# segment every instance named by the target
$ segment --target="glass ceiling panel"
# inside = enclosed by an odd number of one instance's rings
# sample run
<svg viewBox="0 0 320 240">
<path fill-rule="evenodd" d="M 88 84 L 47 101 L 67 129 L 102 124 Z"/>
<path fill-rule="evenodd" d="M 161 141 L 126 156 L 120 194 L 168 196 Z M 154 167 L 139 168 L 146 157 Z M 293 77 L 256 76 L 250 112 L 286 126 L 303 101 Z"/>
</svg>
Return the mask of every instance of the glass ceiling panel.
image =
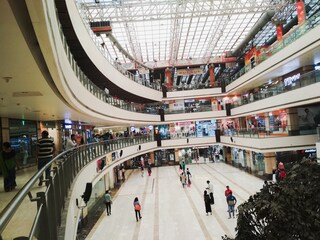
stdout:
<svg viewBox="0 0 320 240">
<path fill-rule="evenodd" d="M 148 62 L 169 61 L 173 64 L 176 60 L 193 58 L 202 59 L 218 56 L 223 56 L 228 52 L 234 51 L 250 32 L 254 26 L 264 13 L 270 10 L 279 11 L 285 9 L 288 13 L 291 9 L 295 9 L 294 5 L 282 0 L 187 0 L 183 1 L 175 0 L 102 0 L 98 1 L 90 0 L 78 0 L 80 15 L 85 17 L 86 22 L 93 21 L 111 21 L 112 35 L 123 48 L 136 60 L 144 63 Z M 100 34 L 99 39 L 111 57 L 125 63 L 130 62 L 111 41 L 106 34 Z M 272 24 L 268 24 L 264 27 L 268 33 L 259 33 L 255 39 L 255 44 L 263 44 L 267 41 L 269 36 L 274 35 L 275 28 Z"/>
</svg>

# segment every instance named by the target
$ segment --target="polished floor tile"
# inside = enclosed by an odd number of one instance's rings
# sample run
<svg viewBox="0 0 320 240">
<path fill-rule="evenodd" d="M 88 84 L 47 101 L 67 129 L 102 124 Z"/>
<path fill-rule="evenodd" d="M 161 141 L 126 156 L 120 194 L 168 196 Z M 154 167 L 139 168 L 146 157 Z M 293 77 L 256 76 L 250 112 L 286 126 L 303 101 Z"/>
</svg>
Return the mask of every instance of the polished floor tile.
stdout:
<svg viewBox="0 0 320 240">
<path fill-rule="evenodd" d="M 236 219 L 228 219 L 227 205 L 224 194 L 225 186 L 229 185 L 240 204 L 249 198 L 248 197 L 261 189 L 263 184 L 262 180 L 224 163 L 208 163 L 204 164 L 192 164 L 188 166 L 192 174 L 192 183 L 190 187 L 182 187 L 179 178 L 179 166 L 173 166 L 154 168 L 150 177 L 146 175 L 141 177 L 139 169 L 135 171 L 120 189 L 114 199 L 111 216 L 103 214 L 86 239 L 100 240 L 105 239 L 119 240 L 122 239 L 151 239 L 158 240 L 219 239 L 226 234 L 233 237 L 235 236 Z M 212 207 L 214 214 L 206 216 L 203 196 L 203 192 L 205 189 L 207 179 L 213 183 L 214 191 L 215 203 Z M 136 223 L 135 214 L 133 208 L 133 201 L 136 196 L 139 198 L 142 206 L 142 219 Z"/>
</svg>

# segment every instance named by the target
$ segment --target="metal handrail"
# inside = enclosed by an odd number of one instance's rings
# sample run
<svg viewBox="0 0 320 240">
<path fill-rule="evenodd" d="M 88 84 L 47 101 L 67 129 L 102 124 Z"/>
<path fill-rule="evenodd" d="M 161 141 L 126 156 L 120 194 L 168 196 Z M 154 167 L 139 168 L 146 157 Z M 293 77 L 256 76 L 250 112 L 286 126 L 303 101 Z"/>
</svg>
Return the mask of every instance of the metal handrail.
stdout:
<svg viewBox="0 0 320 240">
<path fill-rule="evenodd" d="M 56 239 L 57 229 L 61 220 L 61 213 L 63 209 L 64 202 L 68 195 L 69 189 L 79 171 L 93 160 L 100 158 L 106 155 L 107 153 L 129 146 L 137 145 L 142 143 L 154 141 L 153 135 L 144 135 L 137 137 L 132 137 L 110 140 L 79 146 L 59 154 L 48 163 L 40 170 L 36 173 L 30 179 L 3 210 L 0 214 L 0 239 L 6 227 L 27 196 L 33 201 L 37 202 L 38 210 L 36 218 L 30 231 L 29 239 L 31 239 L 36 233 L 38 239 Z M 39 181 L 39 179 L 54 162 L 57 166 L 53 168 L 51 176 L 45 180 L 46 186 L 47 187 L 45 192 L 41 191 L 37 193 L 37 197 L 33 198 L 31 192 L 32 187 Z M 47 223 L 49 222 L 52 224 L 47 224 L 45 229 L 41 229 L 39 225 Z M 41 209 L 44 211 L 50 211 L 51 214 L 41 214 Z M 42 194 L 44 197 L 38 197 Z"/>
<path fill-rule="evenodd" d="M 278 95 L 284 93 L 314 84 L 320 82 L 320 72 L 319 70 L 315 70 L 304 74 L 300 76 L 299 80 L 296 81 L 294 85 L 286 87 L 283 82 L 280 82 L 279 84 L 272 86 L 267 89 L 263 90 L 260 90 L 252 94 L 253 99 L 252 99 L 248 96 L 243 95 L 238 101 L 231 104 L 231 108 L 235 108 L 244 105 L 261 100 Z"/>
</svg>

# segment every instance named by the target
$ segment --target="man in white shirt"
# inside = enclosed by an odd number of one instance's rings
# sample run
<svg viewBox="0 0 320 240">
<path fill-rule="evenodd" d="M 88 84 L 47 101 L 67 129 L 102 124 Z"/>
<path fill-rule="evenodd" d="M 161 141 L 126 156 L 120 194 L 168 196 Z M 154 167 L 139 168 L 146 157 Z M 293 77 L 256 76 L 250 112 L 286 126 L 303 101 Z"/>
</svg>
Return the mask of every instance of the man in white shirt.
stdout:
<svg viewBox="0 0 320 240">
<path fill-rule="evenodd" d="M 67 138 L 65 146 L 65 150 L 68 150 L 76 146 L 77 146 L 77 144 L 75 140 L 75 134 L 71 134 L 70 138 Z"/>
<path fill-rule="evenodd" d="M 211 204 L 214 204 L 213 189 L 213 185 L 209 182 L 211 181 L 207 180 L 207 185 L 206 189 L 209 195 Z"/>
</svg>

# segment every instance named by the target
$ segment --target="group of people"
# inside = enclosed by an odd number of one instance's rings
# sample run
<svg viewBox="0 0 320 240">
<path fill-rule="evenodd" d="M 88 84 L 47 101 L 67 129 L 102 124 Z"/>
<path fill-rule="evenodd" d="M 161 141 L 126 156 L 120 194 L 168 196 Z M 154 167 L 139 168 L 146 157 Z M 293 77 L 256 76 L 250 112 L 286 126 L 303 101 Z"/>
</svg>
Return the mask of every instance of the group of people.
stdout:
<svg viewBox="0 0 320 240">
<path fill-rule="evenodd" d="M 151 161 L 149 157 L 148 159 L 147 153 L 144 158 L 142 155 L 140 159 L 141 163 L 141 176 L 144 177 L 145 161 L 146 159 L 147 161 L 147 168 L 148 176 L 151 176 L 152 171 L 151 168 Z"/>
<path fill-rule="evenodd" d="M 107 190 L 104 195 L 104 204 L 105 202 L 107 216 L 111 215 L 111 212 L 112 198 L 109 190 Z M 137 222 L 142 218 L 141 213 L 141 205 L 139 201 L 138 197 L 135 197 L 133 202 L 133 206 L 135 213 L 136 220 Z"/>
<path fill-rule="evenodd" d="M 188 167 L 187 169 L 184 161 L 180 164 L 180 181 L 183 187 L 183 188 L 187 185 L 189 188 L 191 185 L 191 179 L 192 175 Z"/>
<path fill-rule="evenodd" d="M 17 154 L 15 150 L 11 146 L 10 142 L 4 142 L 2 145 L 2 150 L 0 153 L 0 168 L 4 178 L 4 189 L 7 193 L 15 189 L 17 185 L 16 180 L 16 168 L 18 168 Z M 53 138 L 49 137 L 49 132 L 45 130 L 41 132 L 41 137 L 37 143 L 37 151 L 38 171 L 39 171 L 52 160 L 55 150 L 55 146 Z M 50 175 L 50 169 L 52 168 L 48 167 L 45 172 L 46 179 L 48 179 Z M 38 185 L 42 187 L 44 180 L 43 176 L 40 176 Z"/>
<path fill-rule="evenodd" d="M 212 216 L 212 210 L 211 205 L 213 205 L 214 204 L 213 187 L 212 183 L 208 180 L 207 181 L 207 186 L 205 191 L 204 189 L 204 199 L 206 215 L 208 216 L 209 212 Z M 229 219 L 230 219 L 232 215 L 234 219 L 235 217 L 235 206 L 237 202 L 237 200 L 229 186 L 226 186 L 226 189 L 224 193 L 228 207 Z"/>
</svg>

